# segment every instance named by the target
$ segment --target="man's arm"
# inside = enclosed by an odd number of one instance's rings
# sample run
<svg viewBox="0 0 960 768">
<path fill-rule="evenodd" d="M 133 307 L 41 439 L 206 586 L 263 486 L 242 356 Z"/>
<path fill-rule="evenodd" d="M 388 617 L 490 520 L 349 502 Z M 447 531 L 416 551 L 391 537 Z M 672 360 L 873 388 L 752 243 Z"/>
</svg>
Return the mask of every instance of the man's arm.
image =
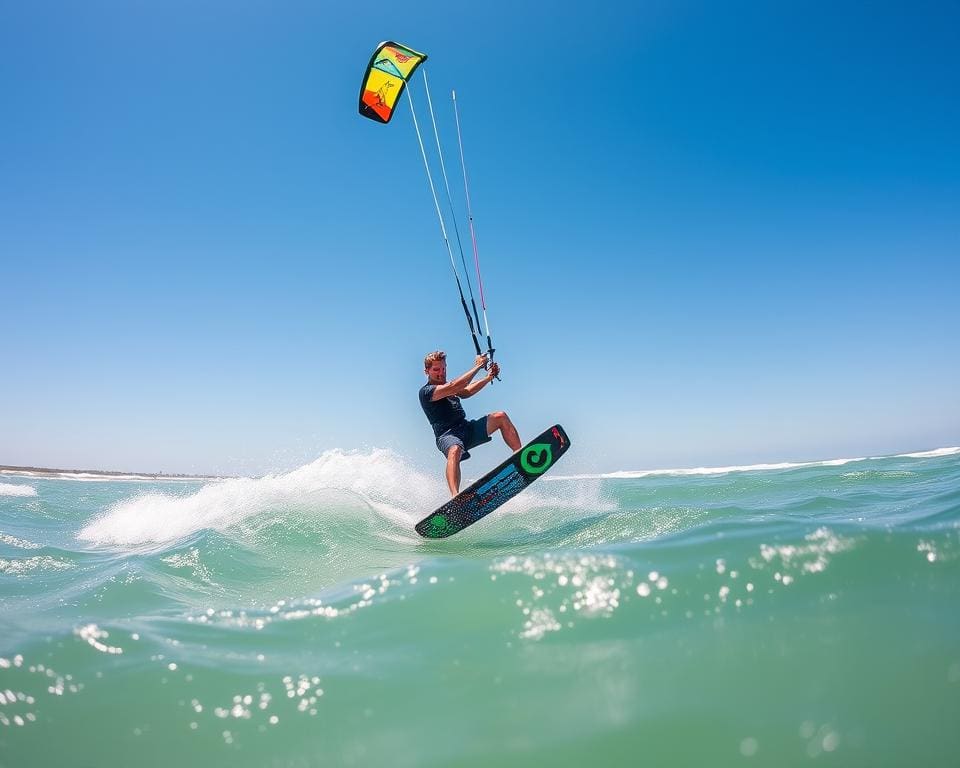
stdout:
<svg viewBox="0 0 960 768">
<path fill-rule="evenodd" d="M 496 363 L 491 363 L 489 373 L 483 378 L 470 384 L 464 388 L 460 394 L 461 398 L 467 398 L 471 397 L 478 392 L 495 378 L 499 372 L 499 365 Z"/>
<path fill-rule="evenodd" d="M 469 370 L 452 381 L 442 385 L 437 385 L 434 389 L 432 394 L 431 401 L 436 401 L 440 399 L 454 395 L 460 395 L 463 390 L 467 387 L 476 375 L 478 371 L 486 365 L 487 361 L 487 355 L 478 355 L 475 361 L 475 365 Z"/>
</svg>

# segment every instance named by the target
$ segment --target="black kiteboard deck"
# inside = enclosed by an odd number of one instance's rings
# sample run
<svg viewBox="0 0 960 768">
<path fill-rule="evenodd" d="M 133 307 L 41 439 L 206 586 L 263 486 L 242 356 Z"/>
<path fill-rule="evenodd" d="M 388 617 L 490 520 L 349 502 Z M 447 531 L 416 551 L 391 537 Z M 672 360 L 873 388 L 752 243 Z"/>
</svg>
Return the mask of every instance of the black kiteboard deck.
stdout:
<svg viewBox="0 0 960 768">
<path fill-rule="evenodd" d="M 546 430 L 501 464 L 417 524 L 414 529 L 425 538 L 445 538 L 460 531 L 489 514 L 511 498 L 518 494 L 550 468 L 569 448 L 570 440 L 560 425 L 554 425 Z"/>
</svg>

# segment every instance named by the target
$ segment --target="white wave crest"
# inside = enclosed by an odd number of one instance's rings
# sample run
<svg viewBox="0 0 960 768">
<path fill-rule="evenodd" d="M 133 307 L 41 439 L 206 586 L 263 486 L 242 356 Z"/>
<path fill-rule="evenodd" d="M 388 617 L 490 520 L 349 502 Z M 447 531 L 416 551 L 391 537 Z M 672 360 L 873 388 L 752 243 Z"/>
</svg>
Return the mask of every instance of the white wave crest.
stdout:
<svg viewBox="0 0 960 768">
<path fill-rule="evenodd" d="M 952 455 L 960 453 L 960 447 L 946 447 L 938 449 L 922 452 L 900 454 L 894 458 L 934 458 Z"/>
<path fill-rule="evenodd" d="M 960 447 L 947 447 L 928 451 L 884 456 L 845 458 L 804 462 L 763 463 L 748 465 L 736 465 L 730 466 L 617 471 L 603 474 L 561 476 L 550 478 L 550 480 L 625 479 L 635 479 L 656 476 L 699 476 L 724 474 L 738 472 L 768 471 L 812 467 L 842 466 L 849 463 L 889 458 L 936 458 L 960 453 Z"/>
<path fill-rule="evenodd" d="M 784 470 L 805 467 L 830 466 L 839 466 L 852 462 L 862 461 L 866 458 L 851 458 L 825 461 L 805 462 L 789 462 L 731 466 L 721 467 L 704 467 L 681 469 L 650 470 L 635 472 L 615 472 L 602 475 L 603 479 L 614 478 L 634 478 L 661 475 L 678 476 L 691 476 L 724 474 L 738 472 Z"/>
<path fill-rule="evenodd" d="M 866 457 L 806 462 L 790 462 L 714 467 L 679 468 L 628 471 L 618 471 L 594 475 L 585 475 L 569 476 L 553 478 L 555 480 L 582 479 L 633 479 L 657 476 L 673 476 L 677 477 L 715 475 L 739 472 L 783 470 L 805 467 L 832 466 L 839 466 L 849 463 L 867 460 Z"/>
<path fill-rule="evenodd" d="M 32 497 L 37 496 L 37 490 L 31 486 L 6 483 L 0 483 L 0 496 Z"/>
<path fill-rule="evenodd" d="M 346 493 L 357 497 L 362 505 L 389 520 L 407 526 L 431 509 L 444 494 L 442 476 L 429 477 L 414 469 L 390 450 L 378 449 L 363 453 L 329 450 L 311 463 L 290 472 L 256 479 L 244 478 L 216 481 L 191 494 L 148 493 L 116 503 L 86 525 L 78 534 L 79 539 L 107 545 L 134 546 L 172 542 L 204 529 L 223 530 L 263 511 L 280 507 L 314 505 L 322 511 L 321 497 Z"/>
</svg>

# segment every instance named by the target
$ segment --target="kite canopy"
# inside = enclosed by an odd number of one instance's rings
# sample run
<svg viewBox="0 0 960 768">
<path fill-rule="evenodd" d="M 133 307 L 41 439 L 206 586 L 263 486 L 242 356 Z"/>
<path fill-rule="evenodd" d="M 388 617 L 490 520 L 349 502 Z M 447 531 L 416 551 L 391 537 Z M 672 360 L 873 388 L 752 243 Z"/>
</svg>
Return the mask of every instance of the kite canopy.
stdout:
<svg viewBox="0 0 960 768">
<path fill-rule="evenodd" d="M 413 74 L 419 65 L 427 59 L 427 55 L 415 51 L 392 41 L 388 41 L 380 44 L 375 51 L 365 72 L 361 89 L 359 103 L 359 112 L 363 116 L 382 123 L 388 123 L 393 115 L 394 107 L 403 91 L 407 81 Z"/>
</svg>

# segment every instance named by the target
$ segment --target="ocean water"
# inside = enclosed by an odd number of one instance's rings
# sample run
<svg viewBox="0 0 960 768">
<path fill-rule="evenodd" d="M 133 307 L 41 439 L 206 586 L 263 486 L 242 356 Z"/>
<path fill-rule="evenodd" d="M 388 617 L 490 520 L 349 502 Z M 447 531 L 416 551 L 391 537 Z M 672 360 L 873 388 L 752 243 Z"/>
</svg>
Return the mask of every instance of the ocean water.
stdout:
<svg viewBox="0 0 960 768">
<path fill-rule="evenodd" d="M 445 497 L 440 473 L 425 475 L 391 452 L 330 452 L 291 473 L 262 478 L 199 482 L 0 475 L 0 766 L 407 766 L 758 765 L 929 766 L 960 765 L 960 448 L 919 454 L 790 465 L 621 473 L 600 477 L 546 477 L 490 517 L 450 540 L 421 541 L 411 526 Z"/>
</svg>

